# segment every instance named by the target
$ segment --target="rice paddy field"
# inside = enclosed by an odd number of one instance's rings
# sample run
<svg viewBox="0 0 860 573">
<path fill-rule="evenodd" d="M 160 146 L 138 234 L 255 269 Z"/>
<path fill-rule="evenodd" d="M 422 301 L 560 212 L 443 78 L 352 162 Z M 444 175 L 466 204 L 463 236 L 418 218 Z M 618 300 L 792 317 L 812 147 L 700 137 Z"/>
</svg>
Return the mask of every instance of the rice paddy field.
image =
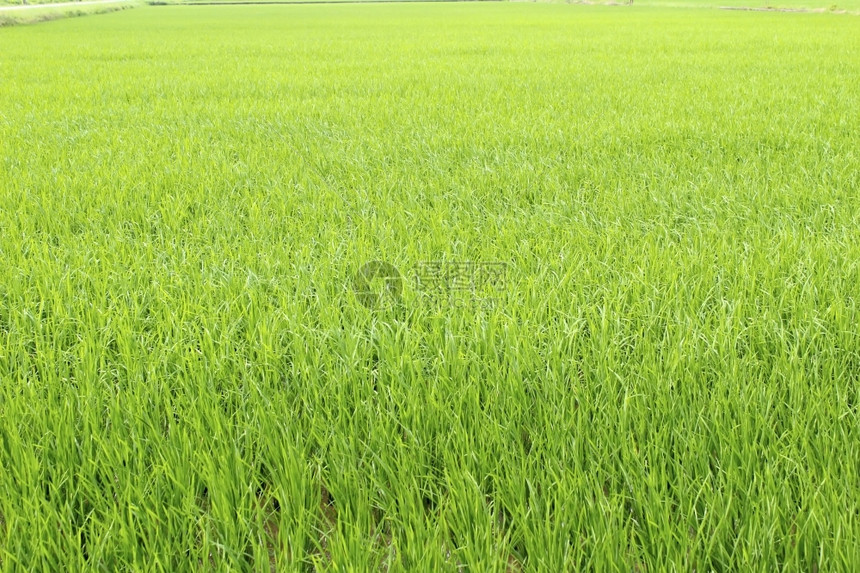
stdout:
<svg viewBox="0 0 860 573">
<path fill-rule="evenodd" d="M 860 57 L 860 20 L 857 16 L 523 3 L 459 3 L 296 6 L 158 6 L 0 30 L 0 570 L 7 571 L 675 571 L 856 571 L 860 566 Z M 427 268 L 462 269 L 503 268 L 503 279 L 458 290 L 456 280 L 427 284 Z"/>
</svg>

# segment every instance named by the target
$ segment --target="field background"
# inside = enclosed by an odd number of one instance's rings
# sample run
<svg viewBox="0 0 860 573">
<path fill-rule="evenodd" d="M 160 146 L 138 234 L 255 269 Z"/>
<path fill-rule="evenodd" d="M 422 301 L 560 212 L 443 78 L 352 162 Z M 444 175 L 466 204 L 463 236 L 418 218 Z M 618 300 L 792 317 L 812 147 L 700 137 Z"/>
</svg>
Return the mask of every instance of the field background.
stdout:
<svg viewBox="0 0 860 573">
<path fill-rule="evenodd" d="M 88 16 L 128 9 L 137 7 L 141 5 L 137 0 L 120 0 L 104 2 L 100 0 L 95 3 L 85 3 L 77 2 L 69 4 L 63 3 L 55 3 L 43 5 L 4 4 L 0 1 L 0 28 L 15 25 L 44 23 L 49 21 L 73 17 Z"/>
<path fill-rule="evenodd" d="M 634 0 L 634 5 L 638 7 L 714 8 L 722 7 L 783 8 L 792 9 L 838 11 L 860 12 L 860 0 Z M 134 4 L 209 4 L 223 2 L 233 4 L 245 1 L 253 4 L 270 3 L 287 4 L 291 0 L 137 0 Z M 541 2 L 583 4 L 596 4 L 619 5 L 625 4 L 625 0 L 537 0 Z M 71 0 L 32 0 L 26 3 L 22 0 L 0 0 L 0 10 L 4 6 L 63 3 Z M 435 0 L 364 0 L 370 2 L 431 2 Z M 292 0 L 306 4 L 315 0 Z M 338 0 L 317 0 L 321 2 L 330 3 Z M 363 0 L 348 0 L 349 4 Z M 530 0 L 513 0 L 526 2 Z"/>
<path fill-rule="evenodd" d="M 852 16 L 521 4 L 156 7 L 0 30 L 0 569 L 285 570 L 659 571 L 749 570 L 852 571 L 860 564 L 860 386 L 860 194 L 860 20 Z M 366 310 L 351 292 L 351 278 L 364 261 L 389 260 L 406 275 L 426 259 L 506 261 L 509 276 L 493 309 L 455 308 L 425 302 L 408 280 L 400 308 Z"/>
</svg>

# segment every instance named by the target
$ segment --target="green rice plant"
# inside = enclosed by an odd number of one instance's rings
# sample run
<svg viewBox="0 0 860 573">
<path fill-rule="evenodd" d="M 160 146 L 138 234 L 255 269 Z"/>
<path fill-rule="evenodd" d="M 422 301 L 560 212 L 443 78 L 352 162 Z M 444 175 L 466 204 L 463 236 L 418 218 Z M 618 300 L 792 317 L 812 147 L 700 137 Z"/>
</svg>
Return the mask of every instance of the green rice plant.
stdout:
<svg viewBox="0 0 860 573">
<path fill-rule="evenodd" d="M 515 3 L 316 6 L 164 6 L 0 30 L 0 570 L 423 571 L 854 571 L 860 563 L 859 287 L 860 283 L 859 22 L 854 16 Z M 415 277 L 426 263 L 505 263 L 503 283 L 430 297 Z M 404 278 L 395 304 L 373 305 L 355 291 L 356 274 L 369 261 L 386 261 Z"/>
</svg>

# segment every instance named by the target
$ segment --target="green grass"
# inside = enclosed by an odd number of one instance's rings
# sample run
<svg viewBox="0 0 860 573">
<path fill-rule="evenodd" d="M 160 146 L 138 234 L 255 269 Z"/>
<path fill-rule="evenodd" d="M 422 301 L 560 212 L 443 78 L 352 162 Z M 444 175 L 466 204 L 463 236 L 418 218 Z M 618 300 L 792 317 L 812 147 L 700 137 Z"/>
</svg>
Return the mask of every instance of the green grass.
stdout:
<svg viewBox="0 0 860 573">
<path fill-rule="evenodd" d="M 840 12 L 845 11 L 855 14 L 860 12 L 860 0 L 634 0 L 633 5 L 640 7 L 679 8 L 744 8 L 786 10 L 826 11 L 833 11 Z M 570 3 L 615 4 L 625 4 L 626 0 L 571 0 Z"/>
<path fill-rule="evenodd" d="M 698 8 L 703 9 L 726 8 L 741 8 L 818 11 L 831 11 L 856 13 L 860 12 L 860 0 L 634 0 L 633 5 L 638 7 L 681 8 Z M 216 3 L 223 2 L 233 4 L 243 2 L 258 4 L 263 3 L 285 3 L 289 2 L 306 3 L 317 1 L 328 3 L 340 1 L 351 3 L 364 1 L 369 2 L 430 2 L 439 0 L 151 0 L 151 3 L 181 4 Z M 515 2 L 525 2 L 610 5 L 627 5 L 627 0 L 511 0 Z"/>
<path fill-rule="evenodd" d="M 0 570 L 198 570 L 503 571 L 855 571 L 860 565 L 860 330 L 860 154 L 860 20 L 850 16 L 611 8 L 537 4 L 410 5 L 151 8 L 0 30 Z M 400 306 L 369 311 L 349 287 L 363 262 L 387 260 L 407 275 L 425 260 L 508 262 L 507 280 L 493 309 L 430 304 L 408 279 Z"/>
<path fill-rule="evenodd" d="M 636 6 L 668 8 L 703 8 L 708 9 L 729 7 L 740 8 L 766 8 L 796 10 L 849 12 L 854 13 L 860 12 L 860 0 L 633 0 Z M 146 0 L 147 4 L 161 5 L 186 4 L 209 4 L 222 2 L 230 4 L 242 3 L 259 4 L 271 3 L 276 4 L 292 3 L 306 4 L 312 2 L 330 3 L 343 2 L 347 3 L 366 2 L 374 3 L 379 2 L 418 2 L 449 1 L 453 0 Z M 66 3 L 74 0 L 31 0 L 25 4 L 24 0 L 0 0 L 0 16 L 3 7 L 40 4 Z M 535 0 L 541 2 L 583 4 L 600 4 L 625 5 L 627 0 Z M 82 15 L 103 12 L 94 7 L 80 6 L 76 13 L 66 9 L 65 15 Z M 0 25 L 22 22 L 26 14 L 18 12 L 14 21 L 9 14 L 3 15 L 5 19 L 0 19 Z M 28 15 L 38 12 L 56 14 L 55 11 L 33 9 L 27 11 Z M 32 22 L 34 18 L 29 18 L 26 22 Z M 512 0 L 526 2 L 532 0 Z"/>
</svg>

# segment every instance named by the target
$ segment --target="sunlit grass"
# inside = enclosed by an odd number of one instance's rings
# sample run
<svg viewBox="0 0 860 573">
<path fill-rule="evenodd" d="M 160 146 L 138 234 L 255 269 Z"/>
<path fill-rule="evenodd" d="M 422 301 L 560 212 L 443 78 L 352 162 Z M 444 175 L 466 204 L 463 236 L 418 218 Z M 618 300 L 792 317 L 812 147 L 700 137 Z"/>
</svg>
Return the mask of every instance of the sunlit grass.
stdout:
<svg viewBox="0 0 860 573">
<path fill-rule="evenodd" d="M 646 571 L 855 570 L 860 562 L 858 414 L 860 242 L 860 81 L 860 20 L 847 16 L 641 10 L 524 4 L 273 7 L 163 7 L 0 30 L 0 564 L 4 569 L 293 570 Z M 355 272 L 368 260 L 387 260 L 408 276 L 423 261 L 504 261 L 509 271 L 495 308 L 428 306 L 410 279 L 396 308 L 366 309 L 349 289 Z"/>
</svg>

